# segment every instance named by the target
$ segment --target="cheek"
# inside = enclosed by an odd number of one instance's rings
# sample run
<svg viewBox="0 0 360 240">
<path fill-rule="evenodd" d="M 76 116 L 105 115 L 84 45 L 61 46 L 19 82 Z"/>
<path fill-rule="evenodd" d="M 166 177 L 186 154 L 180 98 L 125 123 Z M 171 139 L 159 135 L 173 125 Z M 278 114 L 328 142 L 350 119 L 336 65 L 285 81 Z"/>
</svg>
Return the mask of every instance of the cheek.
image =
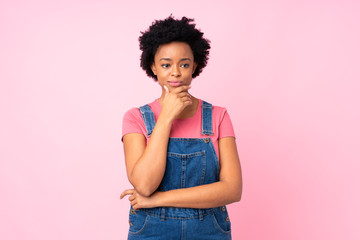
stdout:
<svg viewBox="0 0 360 240">
<path fill-rule="evenodd" d="M 166 77 L 169 73 L 167 72 L 170 72 L 165 70 L 161 70 L 157 72 L 159 73 L 157 75 L 160 77 Z"/>
<path fill-rule="evenodd" d="M 194 70 L 190 68 L 188 69 L 187 70 L 185 74 L 186 76 L 190 76 L 191 77 L 194 71 Z"/>
</svg>

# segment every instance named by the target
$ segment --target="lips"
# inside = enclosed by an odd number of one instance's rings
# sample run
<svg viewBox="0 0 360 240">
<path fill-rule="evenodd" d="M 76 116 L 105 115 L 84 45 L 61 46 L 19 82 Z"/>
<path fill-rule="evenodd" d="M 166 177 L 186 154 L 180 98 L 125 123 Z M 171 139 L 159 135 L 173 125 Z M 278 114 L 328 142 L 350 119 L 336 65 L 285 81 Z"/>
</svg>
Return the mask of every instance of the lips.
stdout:
<svg viewBox="0 0 360 240">
<path fill-rule="evenodd" d="M 168 81 L 169 85 L 175 87 L 177 87 L 181 85 L 181 81 Z"/>
</svg>

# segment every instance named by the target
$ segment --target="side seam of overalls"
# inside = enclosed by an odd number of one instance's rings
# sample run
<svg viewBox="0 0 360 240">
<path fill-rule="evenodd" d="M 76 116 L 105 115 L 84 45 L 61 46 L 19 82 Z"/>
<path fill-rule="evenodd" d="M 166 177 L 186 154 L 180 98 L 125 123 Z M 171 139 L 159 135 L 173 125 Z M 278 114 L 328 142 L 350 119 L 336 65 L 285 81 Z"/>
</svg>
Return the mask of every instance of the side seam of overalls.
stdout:
<svg viewBox="0 0 360 240">
<path fill-rule="evenodd" d="M 231 239 L 231 226 L 227 211 L 226 206 L 214 208 L 205 208 L 207 209 L 166 207 L 145 208 L 135 211 L 131 206 L 129 214 L 129 222 L 130 226 L 129 230 L 128 239 L 152 239 L 156 240 L 167 239 L 175 239 L 184 240 L 188 239 L 225 240 Z M 163 179 L 156 191 L 168 191 L 176 189 L 193 187 L 213 183 L 219 181 L 219 161 L 212 142 L 209 136 L 213 135 L 213 125 L 212 114 L 213 108 L 212 104 L 202 101 L 201 133 L 205 138 L 170 138 L 168 143 L 166 168 Z M 154 114 L 149 105 L 147 104 L 139 108 L 146 127 L 147 137 L 150 137 L 156 124 Z"/>
</svg>

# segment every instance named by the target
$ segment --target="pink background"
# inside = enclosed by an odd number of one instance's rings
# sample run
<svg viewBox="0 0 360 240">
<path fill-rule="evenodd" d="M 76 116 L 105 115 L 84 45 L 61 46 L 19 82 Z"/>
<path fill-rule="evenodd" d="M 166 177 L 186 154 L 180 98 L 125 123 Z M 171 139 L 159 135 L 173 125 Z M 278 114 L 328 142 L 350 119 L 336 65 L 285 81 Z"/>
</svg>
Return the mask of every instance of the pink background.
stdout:
<svg viewBox="0 0 360 240">
<path fill-rule="evenodd" d="M 132 1 L 68 0 L 44 1 L 5 0 L 0 3 L 0 190 L 0 239 L 54 240 L 63 239 L 126 239 L 128 227 L 128 200 L 118 200 L 121 190 L 131 187 L 126 178 L 121 138 L 122 117 L 127 109 L 152 101 L 160 95 L 160 88 L 139 68 L 138 36 L 155 19 L 161 19 L 170 15 L 194 17 L 198 26 L 212 42 L 211 57 L 207 68 L 192 84 L 192 94 L 228 109 L 235 128 L 243 172 L 243 196 L 240 202 L 229 206 L 234 239 L 258 240 L 333 239 L 360 239 L 359 223 L 360 119 L 359 107 L 360 73 L 360 1 L 329 0 L 265 1 Z"/>
</svg>

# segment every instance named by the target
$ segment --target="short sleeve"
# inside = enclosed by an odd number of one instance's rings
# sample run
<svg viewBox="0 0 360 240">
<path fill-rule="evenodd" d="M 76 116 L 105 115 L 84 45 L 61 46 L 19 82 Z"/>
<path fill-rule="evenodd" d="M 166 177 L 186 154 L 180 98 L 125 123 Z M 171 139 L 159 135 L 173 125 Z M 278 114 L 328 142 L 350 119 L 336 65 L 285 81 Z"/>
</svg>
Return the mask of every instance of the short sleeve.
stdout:
<svg viewBox="0 0 360 240">
<path fill-rule="evenodd" d="M 224 137 L 228 137 L 230 136 L 235 137 L 235 135 L 233 127 L 232 122 L 228 113 L 226 109 L 224 108 L 221 116 L 219 128 L 219 139 L 223 138 Z"/>
<path fill-rule="evenodd" d="M 122 125 L 122 136 L 121 141 L 123 141 L 124 134 L 125 135 L 129 133 L 137 133 L 144 134 L 145 125 L 144 125 L 140 111 L 138 108 L 133 108 L 129 110 L 124 114 Z"/>
</svg>

